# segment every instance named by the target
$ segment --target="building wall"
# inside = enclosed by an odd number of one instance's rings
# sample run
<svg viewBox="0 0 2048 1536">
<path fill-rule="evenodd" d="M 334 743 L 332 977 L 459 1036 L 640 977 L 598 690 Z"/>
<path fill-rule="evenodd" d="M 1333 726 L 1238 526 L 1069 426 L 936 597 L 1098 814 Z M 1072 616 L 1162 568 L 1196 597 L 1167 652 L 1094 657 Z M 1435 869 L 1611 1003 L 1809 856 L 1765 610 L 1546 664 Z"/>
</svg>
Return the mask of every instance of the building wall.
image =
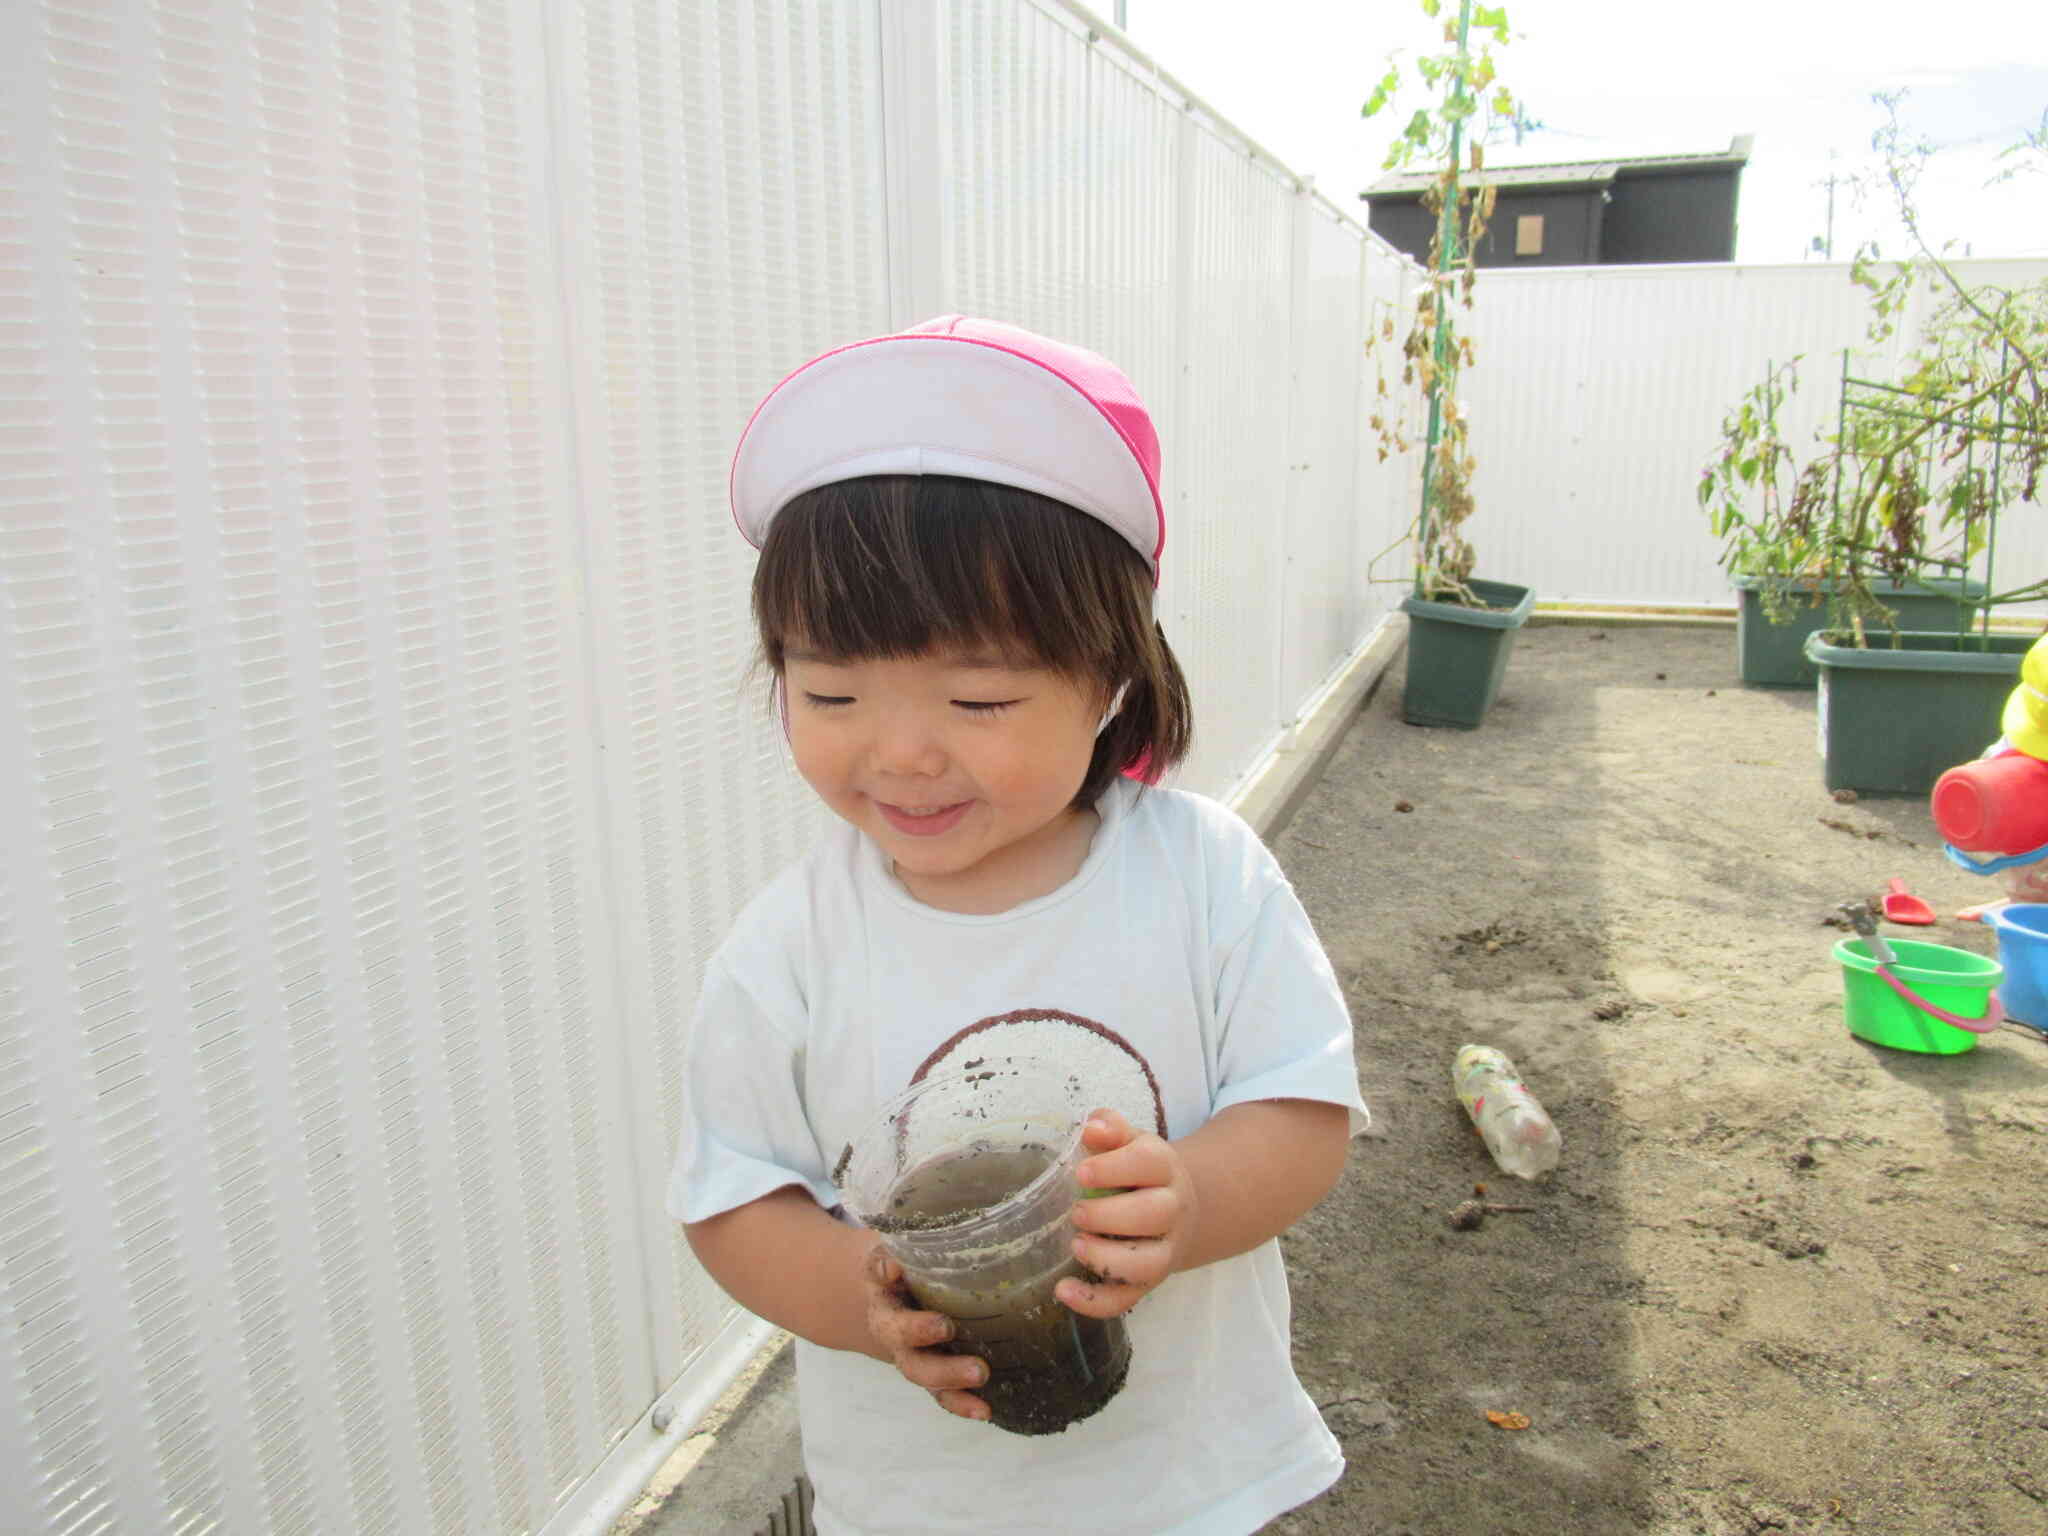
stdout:
<svg viewBox="0 0 2048 1536">
<path fill-rule="evenodd" d="M 1476 259 L 1481 267 L 1539 267 L 1589 264 L 1600 260 L 1603 207 L 1598 188 L 1575 188 L 1501 193 Z M 1517 254 L 1518 220 L 1524 216 L 1542 217 L 1541 250 L 1533 254 Z"/>
<path fill-rule="evenodd" d="M 1610 198 L 1595 186 L 1503 191 L 1475 259 L 1480 267 L 1525 267 L 1721 261 L 1733 260 L 1740 171 L 1730 168 L 1694 171 L 1624 174 L 1613 183 Z M 1425 262 L 1435 221 L 1417 198 L 1370 202 L 1368 226 L 1418 262 Z M 1531 255 L 1516 255 L 1517 218 L 1528 214 L 1544 217 L 1543 250 Z"/>
<path fill-rule="evenodd" d="M 1740 172 L 1732 168 L 1697 171 L 1627 175 L 1616 181 L 1613 201 L 1606 211 L 1599 262 L 1608 265 L 1677 262 L 1731 261 L 1734 255 Z"/>
<path fill-rule="evenodd" d="M 1603 210 L 1598 190 L 1589 187 L 1502 192 L 1475 257 L 1480 267 L 1582 265 L 1598 261 Z M 1419 200 L 1381 201 L 1370 204 L 1369 227 L 1418 263 L 1426 263 L 1436 221 Z M 1544 219 L 1542 250 L 1534 255 L 1516 255 L 1518 217 L 1535 215 Z"/>
<path fill-rule="evenodd" d="M 1436 220 L 1434 215 L 1425 210 L 1418 199 L 1374 201 L 1368 205 L 1368 228 L 1396 249 L 1420 263 L 1426 263 Z"/>
</svg>

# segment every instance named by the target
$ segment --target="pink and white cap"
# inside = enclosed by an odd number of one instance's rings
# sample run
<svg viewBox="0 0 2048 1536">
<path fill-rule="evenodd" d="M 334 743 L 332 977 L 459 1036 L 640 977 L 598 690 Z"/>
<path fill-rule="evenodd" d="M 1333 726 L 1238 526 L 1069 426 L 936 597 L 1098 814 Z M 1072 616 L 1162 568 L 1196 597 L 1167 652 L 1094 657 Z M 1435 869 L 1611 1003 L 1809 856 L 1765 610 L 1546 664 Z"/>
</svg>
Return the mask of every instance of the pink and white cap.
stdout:
<svg viewBox="0 0 2048 1536">
<path fill-rule="evenodd" d="M 1164 537 L 1157 435 L 1131 382 L 1115 365 L 1093 352 L 991 320 L 945 315 L 901 333 L 848 344 L 808 362 L 784 379 L 758 407 L 738 443 L 731 470 L 731 502 L 740 532 L 758 548 L 779 509 L 801 493 L 835 481 L 880 474 L 947 475 L 999 483 L 1052 497 L 1106 523 L 1143 555 L 1156 580 Z"/>
</svg>

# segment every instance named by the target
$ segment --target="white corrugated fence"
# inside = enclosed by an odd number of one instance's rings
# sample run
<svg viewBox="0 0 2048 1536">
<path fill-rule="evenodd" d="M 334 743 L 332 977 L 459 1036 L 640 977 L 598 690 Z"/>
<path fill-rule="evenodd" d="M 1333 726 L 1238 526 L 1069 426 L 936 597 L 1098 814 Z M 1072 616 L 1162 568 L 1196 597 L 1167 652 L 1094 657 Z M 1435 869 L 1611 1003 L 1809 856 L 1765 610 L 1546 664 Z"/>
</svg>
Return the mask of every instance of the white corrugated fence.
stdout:
<svg viewBox="0 0 2048 1536">
<path fill-rule="evenodd" d="M 0 339 L 8 378 L 0 475 L 0 1213 L 0 1462 L 12 1530 L 434 1533 L 567 1530 L 598 1521 L 700 1411 L 759 1336 L 695 1266 L 661 1208 L 687 1020 L 701 964 L 735 910 L 817 825 L 745 670 L 750 560 L 723 503 L 729 449 L 755 400 L 808 354 L 952 309 L 981 311 L 1090 344 L 1124 362 L 1160 413 L 1173 525 L 1162 613 L 1189 660 L 1205 733 L 1187 782 L 1227 793 L 1370 634 L 1393 600 L 1343 579 L 1355 542 L 1389 537 L 1402 516 L 1399 475 L 1367 469 L 1328 379 L 1353 388 L 1361 295 L 1400 267 L 1250 143 L 1062 5 L 821 1 L 711 6 L 366 0 L 349 6 L 33 0 L 0 18 Z"/>
<path fill-rule="evenodd" d="M 1478 509 L 1468 525 L 1485 575 L 1535 587 L 1541 600 L 1664 605 L 1726 605 L 1731 591 L 1695 496 L 1701 469 L 1718 446 L 1723 415 L 1775 365 L 1800 356 L 1800 388 L 1786 400 L 1781 417 L 1790 447 L 1809 452 L 1816 431 L 1834 429 L 1845 347 L 1858 374 L 1886 380 L 1917 334 L 1934 292 L 1922 283 L 1889 342 L 1867 342 L 1868 297 L 1843 264 L 1755 267 L 1724 265 L 1493 270 L 1481 273 L 1469 327 L 1478 340 L 1481 362 L 1464 375 L 1478 467 L 1473 480 Z M 1997 556 L 2001 588 L 2048 571 L 2048 514 L 2003 517 Z M 2016 286 L 2048 280 L 2048 260 L 1953 262 L 1966 284 Z"/>
</svg>

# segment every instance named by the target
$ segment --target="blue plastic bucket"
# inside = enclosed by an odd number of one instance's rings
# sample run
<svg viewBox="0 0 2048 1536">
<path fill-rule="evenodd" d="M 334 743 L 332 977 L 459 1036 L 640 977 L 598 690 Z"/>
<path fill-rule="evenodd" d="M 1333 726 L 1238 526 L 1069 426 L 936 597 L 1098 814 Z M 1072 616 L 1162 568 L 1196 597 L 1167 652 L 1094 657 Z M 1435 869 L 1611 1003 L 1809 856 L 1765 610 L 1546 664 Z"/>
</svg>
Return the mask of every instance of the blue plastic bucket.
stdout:
<svg viewBox="0 0 2048 1536">
<path fill-rule="evenodd" d="M 2048 1029 L 2048 904 L 2012 904 L 1992 909 L 1984 915 L 1996 932 L 2000 962 L 2007 974 L 2001 993 L 2007 1015 L 2039 1029 Z"/>
</svg>

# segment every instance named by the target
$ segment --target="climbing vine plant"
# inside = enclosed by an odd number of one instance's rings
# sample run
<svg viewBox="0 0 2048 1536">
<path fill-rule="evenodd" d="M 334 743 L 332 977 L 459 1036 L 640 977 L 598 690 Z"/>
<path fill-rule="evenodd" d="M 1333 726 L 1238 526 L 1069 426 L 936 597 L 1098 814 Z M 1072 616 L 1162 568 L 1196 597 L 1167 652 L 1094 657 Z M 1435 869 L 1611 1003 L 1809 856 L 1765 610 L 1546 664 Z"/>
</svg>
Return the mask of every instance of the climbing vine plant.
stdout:
<svg viewBox="0 0 2048 1536">
<path fill-rule="evenodd" d="M 1401 386 L 1419 391 L 1426 413 L 1421 497 L 1417 515 L 1401 542 L 1413 551 L 1413 592 L 1426 600 L 1485 606 L 1470 587 L 1476 556 L 1464 530 L 1474 508 L 1468 414 L 1459 393 L 1460 372 L 1476 360 L 1472 337 L 1460 333 L 1455 311 L 1473 308 L 1476 251 L 1495 207 L 1495 187 L 1480 184 L 1486 145 L 1504 129 L 1520 130 L 1525 122 L 1516 99 L 1497 79 L 1493 50 L 1511 40 L 1506 8 L 1463 1 L 1448 15 L 1441 0 L 1419 0 L 1424 14 L 1441 23 L 1442 48 L 1414 60 L 1412 85 L 1392 62 L 1361 109 L 1366 117 L 1377 116 L 1417 88 L 1425 99 L 1416 105 L 1386 154 L 1384 169 L 1401 172 L 1426 167 L 1434 174 L 1422 204 L 1435 218 L 1428 263 L 1398 348 Z M 1414 447 L 1403 424 L 1407 415 L 1389 382 L 1385 360 L 1397 334 L 1397 318 L 1391 311 L 1379 320 L 1379 371 L 1371 420 L 1381 460 Z"/>
</svg>

